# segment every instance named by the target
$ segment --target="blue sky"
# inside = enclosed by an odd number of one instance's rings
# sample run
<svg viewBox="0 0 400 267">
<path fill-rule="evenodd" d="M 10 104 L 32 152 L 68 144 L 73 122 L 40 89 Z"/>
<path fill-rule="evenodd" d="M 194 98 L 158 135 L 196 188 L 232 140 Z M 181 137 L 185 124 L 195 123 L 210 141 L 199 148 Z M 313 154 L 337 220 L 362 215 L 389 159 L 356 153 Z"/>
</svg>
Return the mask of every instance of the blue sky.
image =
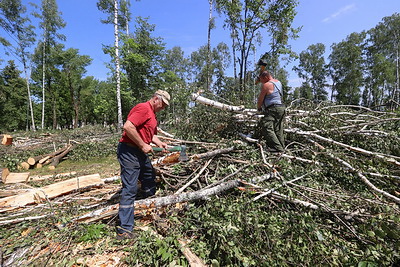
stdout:
<svg viewBox="0 0 400 267">
<path fill-rule="evenodd" d="M 388 16 L 400 11 L 400 0 L 383 0 L 379 1 L 365 0 L 300 0 L 293 26 L 304 26 L 297 40 L 291 40 L 290 44 L 295 52 L 299 53 L 312 44 L 321 43 L 326 44 L 327 56 L 330 52 L 330 46 L 345 39 L 350 33 L 368 30 L 381 22 L 383 17 Z M 181 46 L 187 57 L 207 42 L 207 29 L 209 8 L 207 0 L 143 0 L 139 1 L 131 0 L 131 11 L 133 16 L 149 17 L 149 22 L 156 25 L 154 36 L 162 37 L 167 47 Z M 110 61 L 109 55 L 103 55 L 102 45 L 113 45 L 113 26 L 101 24 L 99 19 L 106 18 L 104 14 L 97 10 L 96 0 L 58 0 L 58 6 L 67 25 L 61 32 L 67 36 L 66 48 L 77 48 L 84 55 L 89 55 L 93 60 L 92 65 L 88 67 L 87 75 L 91 75 L 100 80 L 105 80 L 108 75 L 108 71 L 104 64 Z M 222 27 L 222 21 L 216 13 L 217 19 L 217 29 L 213 30 L 211 38 L 214 45 L 223 42 L 230 44 L 228 33 Z M 286 68 L 290 73 L 289 86 L 296 86 L 300 84 L 296 74 L 291 71 L 292 64 Z M 255 58 L 256 62 L 259 56 L 270 48 L 259 47 Z M 25 4 L 29 2 L 40 4 L 41 0 L 22 0 Z M 0 48 L 0 58 L 9 59 L 2 53 L 4 49 Z M 130 29 L 133 30 L 133 22 Z M 0 34 L 4 34 L 1 30 Z"/>
</svg>

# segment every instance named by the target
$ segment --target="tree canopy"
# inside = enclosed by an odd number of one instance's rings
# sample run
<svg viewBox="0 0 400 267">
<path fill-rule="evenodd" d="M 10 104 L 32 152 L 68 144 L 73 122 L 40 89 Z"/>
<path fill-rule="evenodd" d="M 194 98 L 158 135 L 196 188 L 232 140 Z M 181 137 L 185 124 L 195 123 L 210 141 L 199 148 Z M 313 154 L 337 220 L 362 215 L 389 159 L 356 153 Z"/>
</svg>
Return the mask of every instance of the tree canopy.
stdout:
<svg viewBox="0 0 400 267">
<path fill-rule="evenodd" d="M 72 128 L 87 124 L 116 124 L 114 113 L 118 113 L 120 99 L 122 114 L 126 115 L 134 103 L 147 100 L 155 89 L 170 90 L 174 99 L 173 114 L 179 117 L 170 121 L 166 111 L 160 116 L 166 120 L 177 123 L 185 118 L 193 107 L 187 97 L 190 93 L 206 89 L 208 96 L 253 108 L 259 88 L 253 84 L 258 70 L 250 58 L 256 46 L 261 44 L 264 50 L 262 58 L 267 62 L 267 67 L 284 84 L 284 99 L 288 102 L 300 97 L 318 102 L 329 100 L 336 103 L 362 105 L 378 109 L 397 109 L 399 102 L 399 13 L 383 18 L 376 26 L 359 33 L 353 33 L 330 46 L 329 52 L 323 43 L 311 44 L 297 56 L 290 48 L 289 40 L 297 37 L 302 31 L 291 26 L 296 13 L 297 1 L 210 1 L 210 33 L 214 29 L 213 17 L 218 15 L 224 19 L 226 28 L 230 31 L 232 44 L 220 43 L 214 47 L 210 47 L 210 42 L 186 56 L 180 46 L 167 49 L 163 37 L 153 35 L 157 26 L 150 24 L 148 18 L 138 17 L 131 21 L 130 1 L 118 1 L 118 57 L 121 65 L 120 76 L 120 97 L 117 91 L 98 90 L 94 94 L 105 101 L 96 101 L 91 95 L 76 93 L 95 90 L 101 83 L 111 88 L 116 85 L 116 45 L 104 44 L 104 53 L 111 55 L 109 64 L 110 74 L 108 81 L 100 82 L 94 77 L 88 78 L 85 71 L 91 60 L 88 56 L 79 54 L 79 48 L 67 48 L 63 43 L 66 37 L 58 32 L 65 24 L 55 1 L 45 0 L 31 15 L 23 13 L 27 10 L 18 0 L 1 1 L 0 25 L 2 29 L 20 37 L 19 42 L 1 37 L 1 44 L 9 51 L 20 55 L 19 60 L 25 60 L 28 76 L 24 75 L 24 68 L 20 69 L 20 76 L 25 78 L 25 99 L 30 107 L 28 128 L 33 129 L 33 124 L 42 117 L 42 128 Z M 289 88 L 288 83 L 288 70 L 284 66 L 298 57 L 298 64 L 292 68 L 302 81 L 300 88 Z M 98 8 L 108 14 L 103 23 L 114 23 L 114 1 L 103 1 L 98 2 Z M 75 59 L 86 59 L 80 67 L 72 67 L 68 54 L 75 50 Z M 91 112 L 78 112 L 78 102 L 96 109 L 96 116 Z M 239 71 L 231 77 L 225 73 L 229 67 Z M 28 21 L 30 16 L 39 18 L 37 27 Z M 66 91 L 66 77 L 74 77 L 74 83 L 70 82 Z M 37 41 L 33 37 L 40 34 L 42 38 Z M 27 128 L 19 124 L 16 130 Z M 208 34 L 208 38 L 214 38 L 212 34 Z M 10 112 L 3 108 L 2 113 Z M 6 8 L 14 5 L 15 9 Z M 128 26 L 133 22 L 133 27 Z"/>
</svg>

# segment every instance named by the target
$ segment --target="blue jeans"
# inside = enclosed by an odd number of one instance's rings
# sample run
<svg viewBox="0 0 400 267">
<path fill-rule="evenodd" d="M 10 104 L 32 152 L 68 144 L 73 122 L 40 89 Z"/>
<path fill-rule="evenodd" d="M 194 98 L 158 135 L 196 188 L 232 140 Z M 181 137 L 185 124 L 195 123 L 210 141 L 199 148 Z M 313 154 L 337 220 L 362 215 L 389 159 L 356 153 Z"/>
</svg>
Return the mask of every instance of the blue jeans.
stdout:
<svg viewBox="0 0 400 267">
<path fill-rule="evenodd" d="M 155 174 L 149 157 L 138 148 L 132 147 L 124 143 L 119 143 L 117 150 L 117 154 L 121 169 L 121 174 L 122 188 L 118 214 L 119 216 L 120 224 L 117 230 L 120 234 L 125 231 L 123 230 L 132 231 L 134 226 L 134 203 L 138 189 L 138 179 L 141 183 L 141 188 L 145 196 L 150 196 L 155 194 L 156 189 Z"/>
</svg>

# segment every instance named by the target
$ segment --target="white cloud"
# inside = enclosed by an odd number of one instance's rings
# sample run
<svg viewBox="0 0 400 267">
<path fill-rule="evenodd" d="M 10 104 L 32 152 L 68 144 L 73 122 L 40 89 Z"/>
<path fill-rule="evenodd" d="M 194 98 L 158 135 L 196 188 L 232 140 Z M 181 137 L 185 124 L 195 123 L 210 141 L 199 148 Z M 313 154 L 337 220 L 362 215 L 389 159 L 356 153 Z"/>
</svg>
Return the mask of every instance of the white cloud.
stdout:
<svg viewBox="0 0 400 267">
<path fill-rule="evenodd" d="M 352 5 L 348 5 L 342 8 L 338 11 L 329 16 L 322 20 L 322 22 L 328 22 L 344 14 L 354 9 L 357 6 L 354 4 L 350 4 Z"/>
</svg>

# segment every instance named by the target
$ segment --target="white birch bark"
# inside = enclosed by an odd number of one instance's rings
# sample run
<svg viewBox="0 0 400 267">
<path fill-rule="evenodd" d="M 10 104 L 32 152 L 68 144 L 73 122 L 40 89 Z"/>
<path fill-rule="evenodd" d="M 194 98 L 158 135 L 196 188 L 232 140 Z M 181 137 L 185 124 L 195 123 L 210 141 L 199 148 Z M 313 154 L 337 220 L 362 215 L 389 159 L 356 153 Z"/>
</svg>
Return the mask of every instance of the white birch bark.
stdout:
<svg viewBox="0 0 400 267">
<path fill-rule="evenodd" d="M 117 97 L 118 117 L 118 125 L 121 129 L 123 125 L 122 116 L 121 93 L 120 92 L 120 70 L 119 49 L 119 43 L 118 22 L 118 0 L 114 0 L 114 26 L 115 46 L 115 54 L 116 74 L 116 87 L 117 85 L 116 92 Z"/>
<path fill-rule="evenodd" d="M 247 109 L 243 106 L 236 106 L 228 105 L 221 103 L 217 101 L 211 100 L 201 96 L 197 93 L 193 93 L 192 96 L 192 100 L 193 100 L 202 104 L 215 107 L 216 108 L 223 110 L 235 112 L 250 115 L 255 115 L 257 111 L 256 109 Z"/>
<path fill-rule="evenodd" d="M 36 131 L 36 127 L 35 125 L 33 109 L 31 96 L 30 89 L 29 76 L 27 68 L 25 62 L 24 64 L 24 68 L 26 83 L 28 95 L 28 99 L 29 103 L 30 111 L 31 118 L 32 128 L 33 131 Z"/>
<path fill-rule="evenodd" d="M 42 112 L 41 125 L 41 129 L 44 129 L 44 125 L 45 109 L 45 68 L 46 64 L 45 57 L 46 55 L 45 50 L 46 40 L 44 40 L 43 45 L 43 56 L 42 73 Z"/>
</svg>

